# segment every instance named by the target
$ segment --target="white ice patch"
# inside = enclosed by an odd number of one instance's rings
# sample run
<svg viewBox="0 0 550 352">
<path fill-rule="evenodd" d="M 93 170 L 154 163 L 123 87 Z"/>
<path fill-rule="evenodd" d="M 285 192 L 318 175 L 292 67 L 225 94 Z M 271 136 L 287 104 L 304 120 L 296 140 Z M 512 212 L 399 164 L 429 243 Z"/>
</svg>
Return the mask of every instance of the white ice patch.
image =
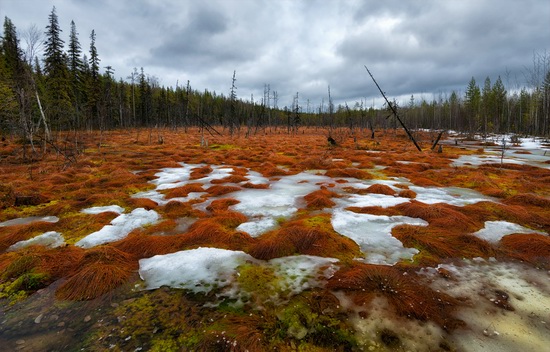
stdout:
<svg viewBox="0 0 550 352">
<path fill-rule="evenodd" d="M 265 233 L 278 227 L 279 226 L 276 220 L 272 218 L 264 218 L 262 217 L 255 221 L 254 220 L 240 224 L 235 230 L 245 232 L 253 237 L 257 237 L 264 233 Z"/>
<path fill-rule="evenodd" d="M 295 295 L 307 289 L 324 286 L 325 282 L 339 269 L 335 264 L 339 259 L 321 257 L 306 255 L 298 255 L 272 259 L 268 262 L 275 267 L 275 274 L 281 278 L 281 289 L 291 295 Z"/>
<path fill-rule="evenodd" d="M 18 242 L 10 246 L 6 251 L 15 251 L 19 249 L 34 245 L 38 245 L 43 246 L 50 248 L 56 248 L 64 245 L 65 244 L 63 236 L 58 232 L 50 231 L 34 237 L 30 239 Z"/>
<path fill-rule="evenodd" d="M 239 203 L 230 207 L 232 210 L 240 212 L 252 219 L 243 226 L 250 229 L 255 233 L 250 235 L 260 235 L 259 231 L 263 228 L 268 229 L 275 223 L 277 218 L 287 218 L 293 215 L 297 212 L 298 208 L 305 205 L 304 196 L 321 188 L 317 183 L 328 183 L 331 179 L 324 176 L 302 173 L 295 175 L 283 177 L 277 181 L 273 181 L 269 189 L 245 189 L 232 194 L 233 198 L 239 200 Z"/>
<path fill-rule="evenodd" d="M 379 206 L 385 208 L 394 206 L 403 203 L 409 202 L 411 200 L 409 198 L 399 197 L 391 195 L 377 194 L 373 193 L 363 195 L 353 194 L 346 198 L 340 200 L 336 198 L 336 202 L 343 205 L 360 207 Z"/>
<path fill-rule="evenodd" d="M 164 255 L 157 255 L 153 257 L 139 260 L 139 273 L 141 278 L 145 281 L 146 289 L 153 289 L 165 286 L 190 290 L 194 292 L 207 293 L 216 288 L 222 288 L 232 283 L 234 274 L 238 266 L 243 264 L 248 261 L 257 261 L 253 257 L 241 251 L 233 251 L 224 249 L 200 247 L 196 249 L 186 250 Z"/>
<path fill-rule="evenodd" d="M 124 213 L 125 209 L 123 207 L 116 205 L 110 205 L 108 206 L 100 206 L 92 207 L 81 210 L 82 213 L 89 214 L 99 214 L 105 212 L 114 212 L 118 214 L 120 214 Z"/>
<path fill-rule="evenodd" d="M 444 203 L 457 206 L 462 206 L 483 201 L 494 201 L 494 198 L 486 196 L 474 190 L 457 187 L 443 187 L 445 188 L 427 187 L 411 186 L 408 188 L 417 194 L 415 198 L 418 201 L 427 204 Z"/>
<path fill-rule="evenodd" d="M 331 221 L 334 229 L 341 234 L 355 241 L 359 246 L 364 254 L 364 261 L 368 263 L 392 265 L 403 259 L 410 259 L 419 252 L 414 248 L 405 248 L 401 242 L 391 235 L 392 228 L 398 225 L 404 224 L 408 224 L 420 226 L 428 226 L 427 222 L 421 219 L 412 218 L 404 216 L 388 216 L 365 214 L 358 214 L 353 212 L 341 210 L 335 210 Z"/>
<path fill-rule="evenodd" d="M 540 231 L 535 230 L 513 223 L 505 221 L 486 221 L 483 229 L 482 229 L 472 234 L 482 239 L 492 243 L 496 243 L 500 241 L 502 237 L 512 234 L 517 233 L 535 233 L 540 234 L 547 235 L 547 233 Z"/>
<path fill-rule="evenodd" d="M 29 224 L 35 222 L 44 222 L 55 223 L 59 221 L 59 218 L 55 216 L 32 216 L 34 217 L 19 218 L 8 220 L 0 223 L 0 227 L 3 227 L 17 225 L 24 225 Z"/>
<path fill-rule="evenodd" d="M 105 225 L 102 229 L 87 236 L 78 241 L 75 245 L 84 248 L 90 248 L 102 244 L 113 242 L 124 238 L 133 230 L 141 227 L 147 224 L 155 222 L 159 219 L 158 213 L 153 210 L 147 210 L 143 208 L 136 208 L 131 213 L 120 215 L 111 221 L 111 225 Z"/>
</svg>

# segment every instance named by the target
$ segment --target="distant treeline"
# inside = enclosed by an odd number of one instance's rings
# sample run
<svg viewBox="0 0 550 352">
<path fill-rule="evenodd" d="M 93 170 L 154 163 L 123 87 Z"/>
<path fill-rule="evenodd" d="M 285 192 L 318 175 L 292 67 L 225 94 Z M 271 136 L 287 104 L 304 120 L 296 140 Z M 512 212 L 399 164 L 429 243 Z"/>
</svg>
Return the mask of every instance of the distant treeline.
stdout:
<svg viewBox="0 0 550 352">
<path fill-rule="evenodd" d="M 160 86 L 156 78 L 145 73 L 144 69 L 134 68 L 127 77 L 116 79 L 112 67 L 100 60 L 95 43 L 95 31 L 90 32 L 90 46 L 85 55 L 79 41 L 76 26 L 72 21 L 67 44 L 61 37 L 62 32 L 54 6 L 49 16 L 48 26 L 43 30 L 32 27 L 24 33 L 26 48 L 22 49 L 15 25 L 5 17 L 0 49 L 0 133 L 15 135 L 31 141 L 38 136 L 45 140 L 53 140 L 58 131 L 104 130 L 117 128 L 150 127 L 181 128 L 219 126 L 233 131 L 243 129 L 253 133 L 266 127 L 281 126 L 291 131 L 303 126 L 365 128 L 394 127 L 395 119 L 387 118 L 389 111 L 367 107 L 364 102 L 356 102 L 352 106 L 342 105 L 334 106 L 329 92 L 327 101 L 316 107 L 304 109 L 297 92 L 291 106 L 278 107 L 278 94 L 265 84 L 263 97 L 256 101 L 239 99 L 236 95 L 235 76 L 233 71 L 233 86 L 227 95 L 192 89 L 190 82 L 174 87 Z M 456 92 L 446 93 L 430 100 L 411 98 L 407 106 L 400 106 L 398 110 L 405 123 L 411 128 L 451 129 L 471 133 L 509 132 L 550 137 L 550 56 L 546 54 L 534 54 L 533 69 L 526 69 L 526 85 L 507 91 L 500 77 L 493 83 L 487 77 L 482 87 L 472 77 L 462 97 Z M 42 52 L 40 61 L 37 52 Z"/>
</svg>

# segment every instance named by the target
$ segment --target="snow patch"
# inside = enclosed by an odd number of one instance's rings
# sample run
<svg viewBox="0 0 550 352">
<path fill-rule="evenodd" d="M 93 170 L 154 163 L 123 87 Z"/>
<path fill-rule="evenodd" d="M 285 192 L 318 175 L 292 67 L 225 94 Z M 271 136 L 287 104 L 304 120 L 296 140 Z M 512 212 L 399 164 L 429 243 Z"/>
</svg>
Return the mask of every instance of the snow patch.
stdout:
<svg viewBox="0 0 550 352">
<path fill-rule="evenodd" d="M 124 213 L 125 209 L 123 207 L 116 205 L 110 205 L 108 206 L 100 206 L 92 207 L 81 210 L 82 213 L 89 214 L 99 214 L 105 212 L 114 212 L 118 214 L 120 214 Z"/>
<path fill-rule="evenodd" d="M 351 239 L 357 243 L 364 254 L 364 261 L 368 263 L 379 264 L 392 265 L 403 259 L 410 259 L 419 251 L 414 248 L 405 248 L 401 242 L 391 235 L 392 228 L 398 225 L 407 224 L 421 226 L 428 226 L 427 222 L 421 219 L 414 218 L 403 216 L 389 216 L 366 214 L 360 214 L 339 209 L 334 212 L 331 222 L 334 229 L 341 234 Z"/>
<path fill-rule="evenodd" d="M 19 249 L 34 245 L 38 245 L 50 248 L 56 248 L 65 245 L 64 237 L 58 232 L 50 231 L 39 235 L 27 240 L 20 241 L 10 246 L 6 251 L 15 251 Z"/>
<path fill-rule="evenodd" d="M 106 225 L 102 229 L 91 234 L 83 238 L 74 245 L 84 248 L 90 248 L 102 244 L 113 242 L 124 238 L 133 230 L 141 227 L 147 224 L 155 222 L 159 219 L 158 213 L 153 210 L 147 210 L 143 208 L 138 208 L 127 214 L 122 214 L 112 220 L 110 225 Z"/>
<path fill-rule="evenodd" d="M 534 233 L 546 235 L 548 234 L 545 232 L 535 230 L 513 223 L 505 221 L 486 221 L 483 229 L 482 229 L 472 234 L 478 237 L 491 243 L 496 243 L 500 241 L 502 237 L 512 234 L 517 233 Z"/>
</svg>

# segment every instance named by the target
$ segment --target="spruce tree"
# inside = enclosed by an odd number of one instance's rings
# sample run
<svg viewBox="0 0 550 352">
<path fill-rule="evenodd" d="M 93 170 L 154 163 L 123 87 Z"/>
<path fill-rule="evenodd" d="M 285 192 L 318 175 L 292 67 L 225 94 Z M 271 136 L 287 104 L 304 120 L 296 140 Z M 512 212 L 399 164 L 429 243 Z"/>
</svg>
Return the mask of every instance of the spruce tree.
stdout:
<svg viewBox="0 0 550 352">
<path fill-rule="evenodd" d="M 70 75 L 71 94 L 74 116 L 73 122 L 74 122 L 76 128 L 80 128 L 80 121 L 82 98 L 83 96 L 82 91 L 83 87 L 82 83 L 83 75 L 83 62 L 81 57 L 82 53 L 81 46 L 78 39 L 78 35 L 74 21 L 71 21 L 71 28 L 68 49 L 68 67 Z"/>
<path fill-rule="evenodd" d="M 63 50 L 64 46 L 64 42 L 61 38 L 61 31 L 54 6 L 49 16 L 49 25 L 47 26 L 44 59 L 44 71 L 46 80 L 47 98 L 46 102 L 50 116 L 52 124 L 58 128 L 66 125 L 70 118 L 72 107 L 70 97 L 69 71 L 67 65 L 67 56 Z"/>
</svg>

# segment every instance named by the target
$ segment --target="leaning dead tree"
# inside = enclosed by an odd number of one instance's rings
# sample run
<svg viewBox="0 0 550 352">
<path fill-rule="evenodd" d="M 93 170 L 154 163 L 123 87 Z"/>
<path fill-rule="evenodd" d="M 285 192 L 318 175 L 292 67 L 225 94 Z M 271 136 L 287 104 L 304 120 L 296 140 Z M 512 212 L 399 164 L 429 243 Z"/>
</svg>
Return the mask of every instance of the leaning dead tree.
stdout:
<svg viewBox="0 0 550 352">
<path fill-rule="evenodd" d="M 419 151 L 422 151 L 421 147 L 418 145 L 416 141 L 403 122 L 399 116 L 395 107 L 388 99 L 383 91 L 376 81 L 371 73 L 366 66 L 364 66 L 383 97 L 388 105 L 388 106 L 395 117 L 404 129 L 408 136 L 414 144 Z"/>
</svg>

